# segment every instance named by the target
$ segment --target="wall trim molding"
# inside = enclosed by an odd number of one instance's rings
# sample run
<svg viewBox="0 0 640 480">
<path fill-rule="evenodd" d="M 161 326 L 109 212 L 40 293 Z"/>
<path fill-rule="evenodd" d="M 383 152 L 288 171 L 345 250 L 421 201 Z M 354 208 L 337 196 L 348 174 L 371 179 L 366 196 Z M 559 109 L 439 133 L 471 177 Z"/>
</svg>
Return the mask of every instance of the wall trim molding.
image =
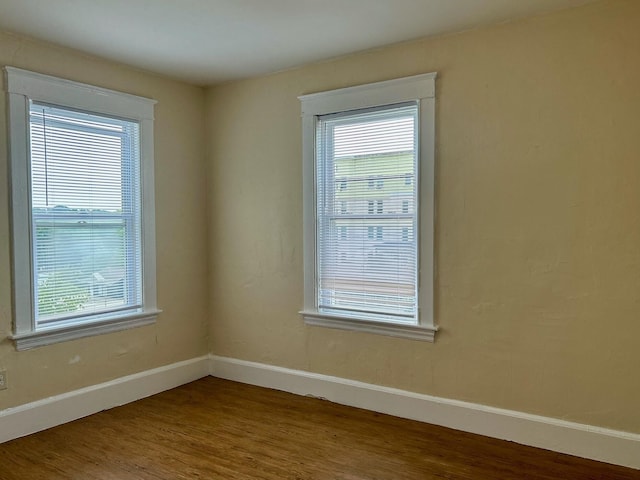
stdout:
<svg viewBox="0 0 640 480">
<path fill-rule="evenodd" d="M 302 395 L 310 395 L 337 403 L 456 429 L 595 460 L 640 469 L 640 434 L 631 433 L 576 423 L 547 417 L 432 396 L 321 374 L 213 355 L 207 355 L 163 366 L 0 411 L 0 443 L 53 427 L 108 409 L 138 400 L 210 375 L 221 378 Z"/>
<path fill-rule="evenodd" d="M 210 356 L 203 356 L 163 366 L 47 398 L 0 411 L 0 443 L 66 423 L 108 409 L 126 404 L 176 387 L 207 376 L 209 372 Z"/>
<path fill-rule="evenodd" d="M 563 453 L 633 468 L 640 469 L 640 435 L 531 414 L 427 395 L 336 377 L 225 357 L 212 355 L 210 359 L 210 372 L 212 376 L 301 395 L 308 395 L 325 399 L 337 403 L 424 422 Z"/>
</svg>

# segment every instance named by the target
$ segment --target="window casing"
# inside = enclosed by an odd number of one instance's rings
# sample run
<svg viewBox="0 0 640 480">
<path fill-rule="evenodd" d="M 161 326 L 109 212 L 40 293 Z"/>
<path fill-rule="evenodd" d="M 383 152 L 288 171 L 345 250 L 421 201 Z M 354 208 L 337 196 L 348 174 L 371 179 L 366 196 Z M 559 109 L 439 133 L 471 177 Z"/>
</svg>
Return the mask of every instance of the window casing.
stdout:
<svg viewBox="0 0 640 480">
<path fill-rule="evenodd" d="M 302 96 L 303 136 L 304 235 L 305 303 L 301 313 L 307 324 L 364 331 L 422 340 L 433 341 L 436 330 L 433 313 L 434 148 L 435 73 Z M 347 200 L 353 207 L 347 216 L 333 206 Z M 348 226 L 350 233 L 348 239 L 342 238 L 338 232 Z"/>
<path fill-rule="evenodd" d="M 153 176 L 153 106 L 155 101 L 5 66 L 9 103 L 14 299 L 14 340 L 19 350 L 76 338 L 152 323 L 157 315 L 155 287 L 155 242 Z"/>
</svg>

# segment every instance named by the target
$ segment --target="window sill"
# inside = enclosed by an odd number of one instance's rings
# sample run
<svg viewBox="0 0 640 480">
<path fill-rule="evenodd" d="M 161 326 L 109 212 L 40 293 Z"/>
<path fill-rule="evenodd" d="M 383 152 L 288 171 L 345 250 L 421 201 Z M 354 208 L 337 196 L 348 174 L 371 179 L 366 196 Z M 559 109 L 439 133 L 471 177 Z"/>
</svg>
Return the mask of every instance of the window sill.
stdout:
<svg viewBox="0 0 640 480">
<path fill-rule="evenodd" d="M 410 339 L 430 342 L 434 342 L 438 326 L 413 325 L 386 323 L 373 321 L 359 320 L 351 318 L 315 312 L 305 311 L 300 312 L 307 325 L 317 326 L 370 333 Z"/>
<path fill-rule="evenodd" d="M 16 350 L 21 351 L 81 338 L 115 332 L 151 324 L 155 323 L 160 310 L 151 310 L 99 322 L 88 323 L 86 324 L 44 329 L 31 332 L 16 334 L 10 337 L 15 342 Z"/>
</svg>

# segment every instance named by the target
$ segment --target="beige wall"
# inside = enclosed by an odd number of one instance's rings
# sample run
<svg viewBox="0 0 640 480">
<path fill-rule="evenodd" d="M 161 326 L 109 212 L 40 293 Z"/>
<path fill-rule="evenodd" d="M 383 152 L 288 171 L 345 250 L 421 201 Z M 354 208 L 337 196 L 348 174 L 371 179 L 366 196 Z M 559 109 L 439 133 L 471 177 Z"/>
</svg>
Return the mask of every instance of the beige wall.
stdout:
<svg viewBox="0 0 640 480">
<path fill-rule="evenodd" d="M 12 332 L 6 142 L 6 99 L 0 95 L 0 369 L 8 370 L 10 389 L 0 392 L 1 409 L 206 353 L 209 348 L 216 354 L 345 377 L 388 386 L 640 433 L 640 347 L 640 235 L 639 206 L 640 76 L 640 1 L 608 0 L 585 7 L 518 22 L 386 48 L 279 74 L 208 89 L 205 101 L 203 90 L 75 52 L 0 33 L 0 65 L 10 65 L 158 99 L 156 118 L 156 186 L 159 305 L 164 311 L 156 325 L 16 353 L 7 336 Z M 305 326 L 296 312 L 302 307 L 302 230 L 300 94 L 438 70 L 436 313 L 441 329 L 435 344 Z"/>
<path fill-rule="evenodd" d="M 163 311 L 155 325 L 40 348 L 18 353 L 7 337 L 11 332 L 11 307 L 8 195 L 6 133 L 6 100 L 4 94 L 0 95 L 0 368 L 8 371 L 9 390 L 0 391 L 0 410 L 30 401 L 144 370 L 205 354 L 208 348 L 207 279 L 207 239 L 204 146 L 204 94 L 203 90 L 74 52 L 6 34 L 0 34 L 0 66 L 9 65 L 114 89 L 159 100 L 156 108 L 155 137 L 158 274 L 157 279 L 158 305 Z"/>
<path fill-rule="evenodd" d="M 614 0 L 513 23 L 381 49 L 270 76 L 222 85 L 207 91 L 209 161 L 211 349 L 216 354 L 338 376 L 425 393 L 640 433 L 640 216 L 640 1 Z M 434 344 L 306 326 L 297 313 L 303 302 L 302 242 L 301 125 L 297 95 L 437 70 L 437 156 L 436 313 L 441 330 Z"/>
</svg>

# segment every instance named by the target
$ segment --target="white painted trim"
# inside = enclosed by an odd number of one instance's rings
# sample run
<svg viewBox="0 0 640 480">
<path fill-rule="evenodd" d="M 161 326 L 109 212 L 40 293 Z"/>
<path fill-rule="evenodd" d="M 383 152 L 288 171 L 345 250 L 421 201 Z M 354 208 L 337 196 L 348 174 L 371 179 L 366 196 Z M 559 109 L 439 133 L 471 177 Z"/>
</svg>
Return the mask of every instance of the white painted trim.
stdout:
<svg viewBox="0 0 640 480">
<path fill-rule="evenodd" d="M 416 99 L 431 98 L 435 97 L 435 80 L 437 76 L 437 72 L 423 74 L 339 89 L 303 95 L 298 97 L 302 104 L 302 115 L 321 115 L 351 110 L 416 100 Z"/>
<path fill-rule="evenodd" d="M 12 408 L 0 411 L 0 443 L 69 422 L 107 409 L 126 404 L 199 379 L 208 376 L 209 356 L 200 357 L 160 367 L 113 380 Z"/>
<path fill-rule="evenodd" d="M 160 311 L 156 310 L 151 310 L 138 313 L 124 315 L 121 317 L 112 317 L 103 322 L 94 322 L 83 324 L 72 324 L 66 327 L 56 327 L 49 329 L 41 329 L 19 334 L 12 335 L 10 338 L 15 342 L 16 350 L 21 351 L 52 344 L 91 336 L 110 333 L 152 324 L 156 322 L 157 317 Z"/>
<path fill-rule="evenodd" d="M 5 65 L 7 88 L 8 93 L 18 94 L 37 101 L 59 105 L 73 106 L 88 111 L 140 120 L 154 118 L 154 106 L 157 102 L 156 100 L 120 92 L 82 83 L 25 70 Z"/>
<path fill-rule="evenodd" d="M 320 374 L 212 355 L 210 365 L 210 372 L 212 376 L 284 391 L 301 395 L 310 395 L 338 403 L 478 434 L 609 463 L 640 469 L 640 434 L 630 433 L 571 422 L 547 417 L 421 394 Z"/>
<path fill-rule="evenodd" d="M 35 329 L 35 318 L 32 299 L 34 295 L 34 290 L 31 274 L 33 270 L 31 244 L 31 233 L 32 223 L 27 220 L 31 218 L 31 205 L 30 166 L 29 162 L 22 162 L 13 160 L 29 158 L 28 120 L 28 99 L 20 94 L 8 93 L 9 130 L 8 134 L 10 187 L 11 201 L 10 205 L 11 227 L 12 277 L 14 333 L 19 334 L 29 332 Z M 17 128 L 13 127 L 14 121 Z"/>
<path fill-rule="evenodd" d="M 418 319 L 421 326 L 432 330 L 433 334 L 438 330 L 436 324 L 434 303 L 435 261 L 435 217 L 436 213 L 435 200 L 435 171 L 436 167 L 435 158 L 435 131 L 436 127 L 435 106 L 435 97 L 420 99 L 419 158 L 418 169 L 419 179 L 418 196 L 419 211 L 418 224 L 419 233 L 418 254 L 419 267 L 418 274 Z"/>
<path fill-rule="evenodd" d="M 395 337 L 434 342 L 434 338 L 438 327 L 430 325 L 419 326 L 421 325 L 395 324 L 361 320 L 334 315 L 329 315 L 324 313 L 300 311 L 300 313 L 307 325 L 316 326 L 386 335 Z"/>
</svg>

